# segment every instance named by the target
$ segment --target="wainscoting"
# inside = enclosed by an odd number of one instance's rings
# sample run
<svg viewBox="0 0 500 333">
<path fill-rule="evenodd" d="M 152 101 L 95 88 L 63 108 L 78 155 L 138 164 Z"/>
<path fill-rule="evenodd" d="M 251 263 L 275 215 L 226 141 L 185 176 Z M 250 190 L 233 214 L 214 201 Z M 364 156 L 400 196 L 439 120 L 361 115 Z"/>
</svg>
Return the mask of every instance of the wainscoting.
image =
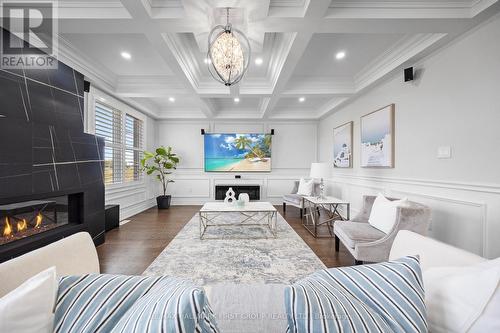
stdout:
<svg viewBox="0 0 500 333">
<path fill-rule="evenodd" d="M 411 200 L 428 205 L 432 210 L 432 220 L 429 232 L 429 236 L 480 255 L 492 258 L 500 256 L 500 244 L 497 240 L 500 233 L 500 186 L 485 185 L 472 183 L 445 182 L 441 181 L 409 179 L 358 175 L 336 175 L 335 177 L 327 181 L 327 193 L 351 201 L 351 211 L 355 214 L 360 210 L 364 193 L 375 195 L 379 192 L 392 197 L 407 197 Z"/>
<path fill-rule="evenodd" d="M 200 205 L 206 202 L 215 200 L 215 195 L 214 190 L 216 185 L 222 184 L 253 185 L 259 185 L 261 188 L 261 200 L 270 202 L 274 204 L 281 204 L 283 194 L 288 193 L 293 189 L 294 181 L 309 174 L 309 169 L 294 170 L 294 174 L 269 174 L 265 173 L 253 174 L 241 174 L 241 179 L 234 178 L 234 174 L 204 174 L 204 175 L 184 173 L 181 171 L 177 172 L 175 178 L 175 183 L 171 184 L 169 192 L 173 195 L 172 205 Z"/>
<path fill-rule="evenodd" d="M 120 204 L 120 220 L 126 219 L 156 205 L 156 199 L 155 199 L 159 192 L 159 183 L 151 183 L 151 180 L 145 179 L 146 180 L 125 185 L 113 186 L 106 187 L 105 198 L 106 204 Z"/>
</svg>

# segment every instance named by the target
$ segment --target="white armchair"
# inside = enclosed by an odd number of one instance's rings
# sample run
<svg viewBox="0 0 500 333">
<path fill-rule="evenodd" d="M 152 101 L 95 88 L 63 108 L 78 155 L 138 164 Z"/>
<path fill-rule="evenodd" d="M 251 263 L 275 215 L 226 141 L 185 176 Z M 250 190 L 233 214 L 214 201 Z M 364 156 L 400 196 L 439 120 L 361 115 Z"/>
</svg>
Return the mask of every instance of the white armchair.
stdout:
<svg viewBox="0 0 500 333">
<path fill-rule="evenodd" d="M 295 207 L 299 208 L 300 212 L 300 218 L 304 217 L 303 216 L 304 210 L 303 195 L 297 194 L 299 185 L 299 181 L 297 180 L 295 181 L 294 182 L 294 186 L 290 194 L 285 194 L 283 197 L 283 214 L 286 214 L 286 208 L 287 204 Z M 319 195 L 320 191 L 320 184 L 318 183 L 314 183 L 313 190 L 311 195 L 315 196 Z"/>
<path fill-rule="evenodd" d="M 396 221 L 391 231 L 387 234 L 371 226 L 368 221 L 376 196 L 363 196 L 363 207 L 360 213 L 349 221 L 337 221 L 334 223 L 335 245 L 336 252 L 339 252 L 339 244 L 341 241 L 353 256 L 356 264 L 360 264 L 365 261 L 370 262 L 379 262 L 388 260 L 390 251 L 394 240 L 400 230 L 408 230 L 422 235 L 426 235 L 430 223 L 431 213 L 430 208 L 424 205 L 410 201 L 408 205 L 397 208 Z M 392 198 L 387 198 L 390 200 L 396 200 Z"/>
</svg>

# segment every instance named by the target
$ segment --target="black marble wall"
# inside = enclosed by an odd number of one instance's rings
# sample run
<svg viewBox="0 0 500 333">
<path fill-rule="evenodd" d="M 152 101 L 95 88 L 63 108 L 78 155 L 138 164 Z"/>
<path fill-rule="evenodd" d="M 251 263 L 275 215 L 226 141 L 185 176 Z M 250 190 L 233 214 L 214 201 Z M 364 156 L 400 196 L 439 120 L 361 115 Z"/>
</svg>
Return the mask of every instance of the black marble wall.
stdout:
<svg viewBox="0 0 500 333">
<path fill-rule="evenodd" d="M 102 243 L 104 239 L 104 210 L 103 151 L 104 143 L 101 138 L 84 133 L 84 79 L 83 75 L 59 61 L 58 70 L 38 69 L 6 70 L 0 69 L 0 204 L 10 203 L 76 193 L 83 193 L 83 208 L 82 225 L 78 227 L 68 228 L 68 233 L 62 233 L 61 237 L 83 229 L 90 232 L 96 243 Z M 33 248 L 25 247 L 17 250 L 16 255 Z M 21 244 L 16 244 L 16 248 L 22 248 Z M 1 253 L 6 249 L 0 249 L 0 261 Z"/>
</svg>

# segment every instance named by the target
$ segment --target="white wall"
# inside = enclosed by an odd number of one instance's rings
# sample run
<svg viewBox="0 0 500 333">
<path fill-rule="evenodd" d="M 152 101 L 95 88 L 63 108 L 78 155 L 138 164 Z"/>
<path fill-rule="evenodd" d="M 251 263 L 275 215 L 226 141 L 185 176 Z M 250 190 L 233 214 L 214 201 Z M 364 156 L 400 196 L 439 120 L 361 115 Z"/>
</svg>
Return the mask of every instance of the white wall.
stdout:
<svg viewBox="0 0 500 333">
<path fill-rule="evenodd" d="M 353 211 L 359 210 L 362 195 L 380 192 L 399 197 L 405 196 L 428 205 L 433 209 L 433 219 L 430 234 L 436 238 L 485 256 L 494 257 L 500 256 L 500 147 L 500 17 L 496 17 L 415 66 L 420 77 L 412 84 L 402 83 L 402 73 L 398 73 L 375 88 L 320 122 L 319 129 L 319 160 L 333 161 L 333 128 L 348 121 L 354 121 L 353 146 L 354 165 L 353 169 L 335 169 L 334 177 L 329 183 L 328 192 L 352 201 Z M 359 144 L 360 140 L 359 125 L 361 116 L 391 103 L 395 103 L 395 169 L 376 169 L 360 168 Z M 438 146 L 452 146 L 452 159 L 437 159 Z"/>
<path fill-rule="evenodd" d="M 105 189 L 105 204 L 120 204 L 120 219 L 125 219 L 157 204 L 155 199 L 158 194 L 159 187 L 156 181 L 148 177 L 144 176 L 143 180 L 129 183 L 108 185 Z M 144 122 L 144 147 L 147 151 L 155 149 L 157 140 L 157 125 L 156 121 L 140 112 L 98 89 L 91 87 L 91 90 L 87 97 L 86 127 L 88 133 L 95 133 L 95 102 L 102 98 L 104 104 L 109 105 L 115 108 L 128 113 Z"/>
<path fill-rule="evenodd" d="M 317 161 L 317 122 L 283 122 L 243 121 L 239 122 L 227 121 L 160 121 L 158 125 L 158 145 L 171 146 L 181 156 L 181 162 L 174 176 L 175 182 L 169 186 L 169 192 L 173 197 L 172 204 L 201 204 L 209 200 L 214 200 L 214 189 L 216 184 L 257 184 L 261 186 L 261 199 L 273 202 L 277 204 L 281 202 L 282 195 L 291 191 L 295 179 L 308 175 L 310 163 Z M 272 171 L 268 173 L 204 173 L 204 156 L 203 137 L 200 132 L 203 127 L 207 132 L 244 133 L 269 133 L 271 129 L 275 130 L 272 145 Z M 241 179 L 234 179 L 235 174 L 242 175 Z"/>
</svg>

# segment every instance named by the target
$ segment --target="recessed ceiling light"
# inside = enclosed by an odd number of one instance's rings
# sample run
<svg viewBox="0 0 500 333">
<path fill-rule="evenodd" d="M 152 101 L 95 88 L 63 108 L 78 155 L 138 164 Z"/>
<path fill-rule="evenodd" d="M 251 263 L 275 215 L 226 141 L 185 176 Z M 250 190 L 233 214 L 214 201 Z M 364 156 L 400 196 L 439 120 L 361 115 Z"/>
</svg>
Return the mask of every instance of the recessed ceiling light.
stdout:
<svg viewBox="0 0 500 333">
<path fill-rule="evenodd" d="M 255 64 L 257 65 L 261 65 L 263 63 L 263 59 L 259 57 L 260 58 L 256 58 L 255 60 Z"/>
<path fill-rule="evenodd" d="M 345 58 L 346 54 L 345 51 L 340 51 L 336 53 L 335 57 L 337 60 L 341 60 L 341 59 Z"/>
<path fill-rule="evenodd" d="M 240 101 L 240 98 L 236 97 L 235 99 L 234 97 L 234 102 L 237 103 L 241 102 Z"/>
<path fill-rule="evenodd" d="M 209 58 L 205 58 L 204 61 L 205 64 L 207 64 L 211 63 L 211 59 Z"/>
<path fill-rule="evenodd" d="M 169 101 L 171 102 L 175 102 L 175 98 L 173 97 L 169 97 Z"/>
<path fill-rule="evenodd" d="M 305 97 L 301 97 L 297 100 L 300 102 L 304 102 L 306 100 Z"/>
<path fill-rule="evenodd" d="M 122 53 L 121 51 L 121 56 L 125 59 L 130 60 L 132 56 L 131 55 L 129 52 L 123 51 Z"/>
</svg>

